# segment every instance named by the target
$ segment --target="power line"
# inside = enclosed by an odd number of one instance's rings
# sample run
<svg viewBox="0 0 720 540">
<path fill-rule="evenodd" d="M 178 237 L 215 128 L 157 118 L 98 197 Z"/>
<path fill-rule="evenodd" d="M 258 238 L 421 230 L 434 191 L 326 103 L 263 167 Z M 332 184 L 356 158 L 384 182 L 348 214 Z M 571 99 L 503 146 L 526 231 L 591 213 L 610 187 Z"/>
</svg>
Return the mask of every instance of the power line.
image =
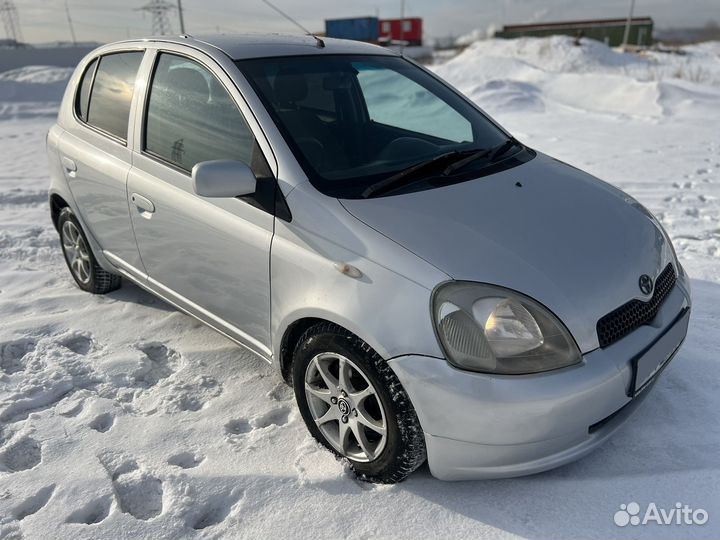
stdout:
<svg viewBox="0 0 720 540">
<path fill-rule="evenodd" d="M 141 11 L 151 13 L 152 21 L 152 32 L 156 35 L 164 35 L 171 34 L 172 32 L 168 15 L 171 10 L 177 9 L 177 6 L 165 0 L 151 0 L 146 4 L 137 10 Z"/>
<path fill-rule="evenodd" d="M 183 36 L 185 33 L 185 27 L 183 9 L 182 2 L 181 0 L 177 0 L 177 5 L 179 20 L 180 30 L 180 32 Z"/>
<path fill-rule="evenodd" d="M 65 9 L 68 23 L 72 39 L 72 42 L 75 46 L 77 43 L 77 41 L 75 32 L 67 0 L 65 0 Z"/>
<path fill-rule="evenodd" d="M 0 12 L 5 30 L 6 35 L 9 40 L 15 43 L 16 46 L 20 44 L 23 40 L 20 27 L 17 8 L 12 0 L 4 0 L 0 2 Z"/>
</svg>

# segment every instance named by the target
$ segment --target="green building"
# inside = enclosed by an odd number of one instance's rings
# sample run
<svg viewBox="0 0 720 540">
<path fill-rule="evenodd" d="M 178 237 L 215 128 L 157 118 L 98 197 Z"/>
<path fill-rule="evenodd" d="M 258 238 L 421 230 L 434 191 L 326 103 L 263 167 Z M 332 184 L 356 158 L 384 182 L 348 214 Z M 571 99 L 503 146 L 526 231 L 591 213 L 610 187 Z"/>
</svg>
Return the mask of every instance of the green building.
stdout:
<svg viewBox="0 0 720 540">
<path fill-rule="evenodd" d="M 552 35 L 567 35 L 575 37 L 585 37 L 603 42 L 609 46 L 614 47 L 622 45 L 627 19 L 606 19 L 602 20 L 591 20 L 504 26 L 502 30 L 496 33 L 495 37 L 505 38 L 532 37 L 542 37 Z M 649 17 L 632 18 L 629 35 L 628 44 L 638 46 L 648 46 L 652 44 L 653 20 Z"/>
</svg>

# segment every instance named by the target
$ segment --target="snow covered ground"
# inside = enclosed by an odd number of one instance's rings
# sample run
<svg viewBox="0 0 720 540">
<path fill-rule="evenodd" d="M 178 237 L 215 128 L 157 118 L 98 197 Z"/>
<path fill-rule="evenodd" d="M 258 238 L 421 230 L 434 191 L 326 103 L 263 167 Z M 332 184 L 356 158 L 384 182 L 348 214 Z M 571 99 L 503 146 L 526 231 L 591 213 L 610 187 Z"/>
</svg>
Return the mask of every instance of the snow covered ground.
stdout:
<svg viewBox="0 0 720 540">
<path fill-rule="evenodd" d="M 435 70 L 478 102 L 522 141 L 620 186 L 651 209 L 666 226 L 693 281 L 695 305 L 687 342 L 635 418 L 604 447 L 577 463 L 543 474 L 519 479 L 449 484 L 433 480 L 425 467 L 399 486 L 374 486 L 357 482 L 342 465 L 309 438 L 288 388 L 276 378 L 272 369 L 215 333 L 130 284 L 104 298 L 87 295 L 75 287 L 64 265 L 46 201 L 47 175 L 43 141 L 69 71 L 38 66 L 0 75 L 0 539 L 89 538 L 99 539 L 260 537 L 293 538 L 447 537 L 460 538 L 716 538 L 720 536 L 720 397 L 718 392 L 720 328 L 720 43 L 688 47 L 686 56 L 626 56 L 589 41 L 577 49 L 565 38 L 480 42 Z M 677 501 L 709 512 L 709 522 L 702 526 L 615 526 L 612 515 L 630 501 L 671 509 Z"/>
</svg>

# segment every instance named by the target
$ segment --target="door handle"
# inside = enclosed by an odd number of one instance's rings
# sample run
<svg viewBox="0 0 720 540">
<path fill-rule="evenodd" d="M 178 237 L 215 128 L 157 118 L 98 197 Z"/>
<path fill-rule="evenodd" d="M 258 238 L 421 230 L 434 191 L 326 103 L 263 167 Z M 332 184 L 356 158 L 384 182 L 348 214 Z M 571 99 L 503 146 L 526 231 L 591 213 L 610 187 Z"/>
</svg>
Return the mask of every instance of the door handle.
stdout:
<svg viewBox="0 0 720 540">
<path fill-rule="evenodd" d="M 132 193 L 130 198 L 132 203 L 140 210 L 143 217 L 150 217 L 149 214 L 155 213 L 155 207 L 153 203 L 148 199 L 136 193 Z"/>
<path fill-rule="evenodd" d="M 77 166 L 73 159 L 63 156 L 61 158 L 62 167 L 63 166 L 65 170 L 69 173 L 75 173 L 77 170 Z"/>
</svg>

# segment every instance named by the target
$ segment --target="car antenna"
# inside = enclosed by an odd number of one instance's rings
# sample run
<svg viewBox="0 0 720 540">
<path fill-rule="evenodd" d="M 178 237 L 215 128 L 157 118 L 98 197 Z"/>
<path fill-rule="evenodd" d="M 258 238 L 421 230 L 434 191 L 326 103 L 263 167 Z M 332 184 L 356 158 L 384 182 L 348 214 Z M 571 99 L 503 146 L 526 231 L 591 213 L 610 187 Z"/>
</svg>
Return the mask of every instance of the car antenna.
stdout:
<svg viewBox="0 0 720 540">
<path fill-rule="evenodd" d="M 316 44 L 318 48 L 325 48 L 325 42 L 318 36 L 311 32 L 297 21 L 277 7 L 268 0 L 260 0 L 265 4 L 298 27 L 304 32 L 308 35 L 312 37 L 316 40 Z"/>
</svg>

